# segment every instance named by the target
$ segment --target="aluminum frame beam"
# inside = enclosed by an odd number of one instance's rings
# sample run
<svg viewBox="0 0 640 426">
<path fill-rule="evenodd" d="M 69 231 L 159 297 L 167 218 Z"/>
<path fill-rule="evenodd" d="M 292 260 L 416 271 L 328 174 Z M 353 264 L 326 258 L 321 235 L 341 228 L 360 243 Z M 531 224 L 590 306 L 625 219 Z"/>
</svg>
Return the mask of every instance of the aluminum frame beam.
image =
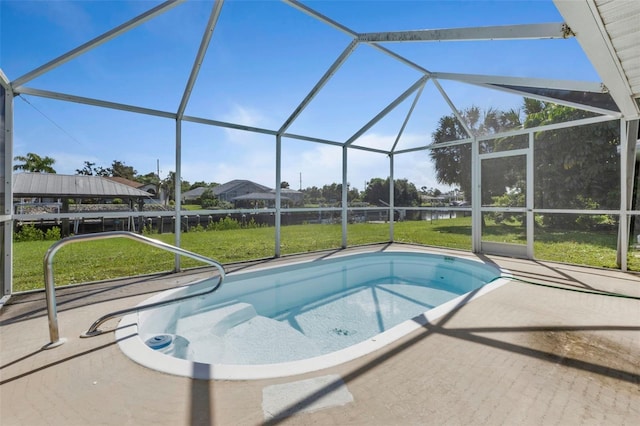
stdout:
<svg viewBox="0 0 640 426">
<path fill-rule="evenodd" d="M 346 249 L 348 245 L 348 206 L 348 147 L 343 145 L 342 150 L 342 184 L 341 199 L 342 203 L 341 210 L 341 248 Z"/>
<path fill-rule="evenodd" d="M 216 120 L 203 118 L 192 116 L 188 116 L 184 115 L 181 120 L 185 121 L 213 126 L 217 127 L 221 127 L 257 133 L 270 135 L 274 136 L 277 135 L 277 131 L 273 130 L 238 124 Z"/>
<path fill-rule="evenodd" d="M 621 144 L 620 148 L 620 205 L 618 231 L 616 258 L 617 265 L 623 271 L 627 271 L 627 255 L 629 239 L 629 218 L 627 214 L 628 206 L 628 190 L 627 185 L 628 183 L 627 176 L 629 172 L 628 167 L 628 153 L 629 155 L 628 144 L 627 125 L 625 120 L 620 120 L 620 140 Z M 635 143 L 633 147 L 635 151 Z"/>
<path fill-rule="evenodd" d="M 390 112 L 414 92 L 424 85 L 429 77 L 428 75 L 425 75 L 419 79 L 410 87 L 386 107 L 352 136 L 345 142 L 344 146 L 349 146 Z"/>
<path fill-rule="evenodd" d="M 535 133 L 571 127 L 575 127 L 579 126 L 618 120 L 618 118 L 609 116 L 598 116 L 596 117 L 588 118 L 546 125 L 530 128 L 521 129 L 504 132 L 496 134 L 479 136 L 475 138 L 472 137 L 463 139 L 440 143 L 435 145 L 429 144 L 421 147 L 417 147 L 396 151 L 395 154 L 403 154 L 418 151 L 429 150 L 471 143 L 475 140 L 479 141 L 488 140 L 526 134 Z M 355 144 L 352 148 L 356 148 Z"/>
<path fill-rule="evenodd" d="M 405 129 L 419 100 L 424 89 L 425 85 L 422 85 L 418 90 L 409 110 L 406 115 L 402 125 L 390 150 L 390 154 L 391 153 L 395 152 L 395 149 L 400 140 Z"/>
<path fill-rule="evenodd" d="M 281 185 L 282 143 L 282 138 L 280 135 L 276 135 L 275 140 L 275 178 L 276 182 L 275 191 L 275 221 L 274 256 L 278 259 L 281 255 L 281 217 L 282 213 L 281 198 Z"/>
<path fill-rule="evenodd" d="M 606 88 L 600 83 L 581 82 L 561 80 L 531 79 L 527 79 L 516 77 L 507 77 L 480 75 L 445 73 L 433 72 L 432 77 L 441 79 L 457 81 L 487 88 L 493 90 L 516 94 L 525 97 L 550 102 L 600 114 L 609 115 L 618 118 L 622 116 L 620 112 L 591 106 L 583 104 L 518 90 L 513 88 L 498 86 L 501 84 L 529 87 L 539 87 L 564 90 L 582 91 L 598 93 L 602 93 L 606 92 Z"/>
<path fill-rule="evenodd" d="M 548 39 L 564 39 L 574 36 L 565 23 L 545 23 L 543 24 L 532 24 L 497 26 L 436 29 L 429 29 L 404 31 L 360 33 L 356 39 L 361 42 L 417 42 L 450 41 L 513 40 Z"/>
<path fill-rule="evenodd" d="M 430 75 L 431 73 L 430 71 L 423 67 L 394 52 L 376 43 L 368 43 L 368 45 L 391 57 L 423 74 Z"/>
<path fill-rule="evenodd" d="M 490 75 L 442 72 L 432 72 L 432 77 L 443 80 L 451 80 L 474 84 L 494 84 L 529 87 L 540 87 L 550 89 L 555 89 L 577 91 L 583 91 L 599 93 L 607 93 L 607 88 L 601 83 L 595 82 L 534 78 L 514 77 Z"/>
<path fill-rule="evenodd" d="M 88 105 L 101 107 L 111 109 L 119 110 L 160 117 L 174 119 L 176 118 L 176 114 L 172 112 L 163 111 L 130 105 L 84 97 L 39 89 L 22 87 L 14 93 L 19 94 L 25 94 L 45 98 L 53 99 Z"/>
<path fill-rule="evenodd" d="M 177 118 L 181 119 L 183 116 L 202 64 L 205 56 L 224 3 L 224 0 L 216 0 L 214 4 L 204 33 L 188 80 L 177 112 Z"/>
<path fill-rule="evenodd" d="M 9 80 L 0 67 L 0 86 L 4 87 L 5 89 L 9 91 L 13 91 L 10 83 Z"/>
<path fill-rule="evenodd" d="M 186 1 L 187 0 L 169 0 L 157 6 L 97 37 L 66 53 L 31 71 L 18 78 L 12 82 L 13 88 L 19 88 L 30 81 L 47 72 L 71 60 L 96 47 L 150 20 L 172 8 Z"/>
<path fill-rule="evenodd" d="M 282 134 L 289 128 L 293 122 L 303 111 L 330 79 L 351 55 L 359 45 L 356 41 L 352 41 L 343 51 L 316 84 L 294 111 L 285 121 L 277 133 Z"/>
<path fill-rule="evenodd" d="M 453 103 L 446 92 L 442 87 L 436 78 L 431 79 L 443 98 L 449 106 L 455 116 L 469 137 L 472 138 L 474 137 L 473 133 L 461 115 L 459 111 Z"/>
<path fill-rule="evenodd" d="M 296 0 L 282 0 L 283 2 L 320 21 L 325 23 L 338 30 L 354 38 L 355 38 L 359 35 L 356 32 L 318 12 L 311 8 Z"/>
<path fill-rule="evenodd" d="M 181 247 L 182 220 L 181 207 L 181 166 L 182 155 L 182 121 L 176 118 L 175 123 L 175 166 L 176 168 L 174 176 L 174 195 L 175 233 L 174 238 L 175 246 Z M 176 253 L 174 257 L 174 271 L 177 272 L 181 270 L 181 256 Z"/>
<path fill-rule="evenodd" d="M 4 96 L 0 98 L 0 102 L 3 102 L 3 115 L 0 119 L 3 124 L 2 129 L 3 133 L 1 136 L 2 143 L 0 146 L 3 150 L 2 154 L 4 163 L 4 180 L 3 184 L 4 200 L 0 214 L 0 220 L 3 224 L 2 230 L 3 234 L 3 245 L 2 249 L 3 255 L 1 260 L 2 264 L 0 271 L 2 283 L 0 290 L 0 300 L 5 300 L 4 297 L 8 297 L 12 294 L 13 276 L 13 191 L 12 187 L 13 181 L 14 111 L 14 94 L 4 73 L 0 69 L 0 83 L 4 90 Z"/>
</svg>

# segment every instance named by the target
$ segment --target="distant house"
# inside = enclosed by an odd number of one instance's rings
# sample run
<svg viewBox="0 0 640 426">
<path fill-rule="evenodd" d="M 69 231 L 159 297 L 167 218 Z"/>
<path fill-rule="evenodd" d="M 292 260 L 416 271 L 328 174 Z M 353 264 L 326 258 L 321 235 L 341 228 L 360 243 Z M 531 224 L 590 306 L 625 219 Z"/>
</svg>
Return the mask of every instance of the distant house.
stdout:
<svg viewBox="0 0 640 426">
<path fill-rule="evenodd" d="M 107 177 L 103 177 L 106 179 L 135 188 L 142 191 L 149 193 L 152 197 L 157 198 L 158 186 L 152 183 L 148 183 L 146 184 L 124 178 L 120 177 L 111 176 Z"/>
<path fill-rule="evenodd" d="M 267 193 L 271 191 L 271 188 L 265 186 L 248 180 L 233 180 L 213 188 L 214 195 L 220 200 L 230 202 L 234 202 L 236 198 L 242 196 L 253 193 Z"/>
<path fill-rule="evenodd" d="M 183 203 L 194 202 L 195 202 L 201 197 L 205 190 L 210 189 L 212 189 L 208 187 L 198 187 L 184 192 L 182 192 L 181 197 Z"/>
<path fill-rule="evenodd" d="M 258 201 L 268 205 L 275 203 L 275 190 L 260 184 L 247 180 L 239 180 L 237 179 L 211 188 L 214 195 L 218 200 L 224 201 L 232 203 L 249 204 L 252 200 L 254 207 Z M 302 203 L 303 195 L 301 192 L 289 189 L 281 189 L 281 201 L 289 201 L 293 203 Z M 200 198 L 207 187 L 199 187 L 182 193 L 182 202 L 188 202 L 195 201 Z"/>
<path fill-rule="evenodd" d="M 304 195 L 302 192 L 295 190 L 287 188 L 282 188 L 281 191 L 281 198 L 285 198 L 289 200 L 294 204 L 301 204 L 303 203 Z M 275 193 L 275 189 L 271 191 L 271 192 Z"/>
<path fill-rule="evenodd" d="M 234 202 L 237 207 L 243 207 L 254 208 L 267 207 L 271 208 L 275 207 L 275 200 L 276 196 L 275 192 L 268 192 L 252 193 L 239 196 L 234 198 Z M 291 200 L 285 196 L 281 195 L 281 203 L 285 205 L 289 204 Z"/>
</svg>

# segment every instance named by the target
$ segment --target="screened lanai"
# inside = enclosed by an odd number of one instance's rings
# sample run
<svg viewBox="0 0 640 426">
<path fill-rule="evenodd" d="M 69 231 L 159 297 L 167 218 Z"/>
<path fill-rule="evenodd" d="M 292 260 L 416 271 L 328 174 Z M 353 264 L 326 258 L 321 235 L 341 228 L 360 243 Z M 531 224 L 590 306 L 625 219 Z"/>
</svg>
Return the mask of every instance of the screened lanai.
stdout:
<svg viewBox="0 0 640 426">
<path fill-rule="evenodd" d="M 228 217 L 242 225 L 255 222 L 265 250 L 246 257 L 277 257 L 295 252 L 383 242 L 408 242 L 484 253 L 638 271 L 640 262 L 636 172 L 640 94 L 640 4 L 634 1 L 458 2 L 311 2 L 177 1 L 161 2 L 0 2 L 3 46 L 0 59 L 3 199 L 3 295 L 15 292 L 13 264 L 15 222 L 39 218 L 20 216 L 13 209 L 13 159 L 33 152 L 54 159 L 57 173 L 73 175 L 89 164 L 99 167 L 118 161 L 134 168 L 135 176 L 166 185 L 173 202 L 163 212 L 134 212 L 152 225 L 158 216 L 174 218 L 173 239 L 175 246 L 189 245 L 185 238 L 195 217 L 206 226 Z M 181 181 L 223 184 L 238 178 L 274 189 L 275 208 L 234 209 L 227 206 L 183 209 Z M 305 193 L 305 203 L 290 206 L 282 201 L 288 187 Z M 212 258 L 223 257 L 220 234 L 211 233 Z M 603 248 L 589 259 L 588 244 Z"/>
</svg>

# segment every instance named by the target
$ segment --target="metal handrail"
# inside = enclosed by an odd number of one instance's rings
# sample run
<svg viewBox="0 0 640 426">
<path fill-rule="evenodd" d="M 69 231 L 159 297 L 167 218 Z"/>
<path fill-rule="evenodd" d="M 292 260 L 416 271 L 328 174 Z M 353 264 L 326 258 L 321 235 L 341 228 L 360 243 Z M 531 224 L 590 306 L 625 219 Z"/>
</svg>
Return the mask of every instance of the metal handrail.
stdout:
<svg viewBox="0 0 640 426">
<path fill-rule="evenodd" d="M 113 231 L 94 234 L 77 235 L 65 238 L 53 244 L 48 250 L 44 258 L 44 264 L 45 286 L 50 338 L 50 343 L 43 347 L 47 349 L 59 346 L 67 340 L 60 338 L 57 317 L 57 309 L 53 271 L 53 258 L 56 252 L 65 245 L 77 242 L 122 237 L 132 239 L 173 253 L 191 258 L 216 267 L 219 272 L 219 280 L 212 288 L 205 291 L 163 301 L 116 311 L 105 315 L 96 320 L 82 337 L 90 337 L 103 333 L 97 328 L 103 323 L 108 320 L 131 312 L 144 310 L 170 304 L 187 299 L 212 293 L 220 287 L 225 276 L 224 267 L 218 262 L 214 260 L 169 244 L 127 231 Z M 199 283 L 207 279 L 201 279 L 191 284 Z"/>
</svg>

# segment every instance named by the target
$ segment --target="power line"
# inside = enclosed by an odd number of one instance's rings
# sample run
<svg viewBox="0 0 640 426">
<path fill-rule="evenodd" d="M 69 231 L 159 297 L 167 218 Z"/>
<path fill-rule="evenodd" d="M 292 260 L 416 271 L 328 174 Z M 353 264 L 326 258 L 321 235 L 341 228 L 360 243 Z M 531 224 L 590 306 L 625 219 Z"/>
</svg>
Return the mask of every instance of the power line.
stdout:
<svg viewBox="0 0 640 426">
<path fill-rule="evenodd" d="M 80 145 L 84 144 L 81 142 L 72 135 L 43 112 L 34 105 L 28 100 L 20 94 L 19 97 L 25 102 L 49 121 L 60 130 L 76 143 Z"/>
</svg>

